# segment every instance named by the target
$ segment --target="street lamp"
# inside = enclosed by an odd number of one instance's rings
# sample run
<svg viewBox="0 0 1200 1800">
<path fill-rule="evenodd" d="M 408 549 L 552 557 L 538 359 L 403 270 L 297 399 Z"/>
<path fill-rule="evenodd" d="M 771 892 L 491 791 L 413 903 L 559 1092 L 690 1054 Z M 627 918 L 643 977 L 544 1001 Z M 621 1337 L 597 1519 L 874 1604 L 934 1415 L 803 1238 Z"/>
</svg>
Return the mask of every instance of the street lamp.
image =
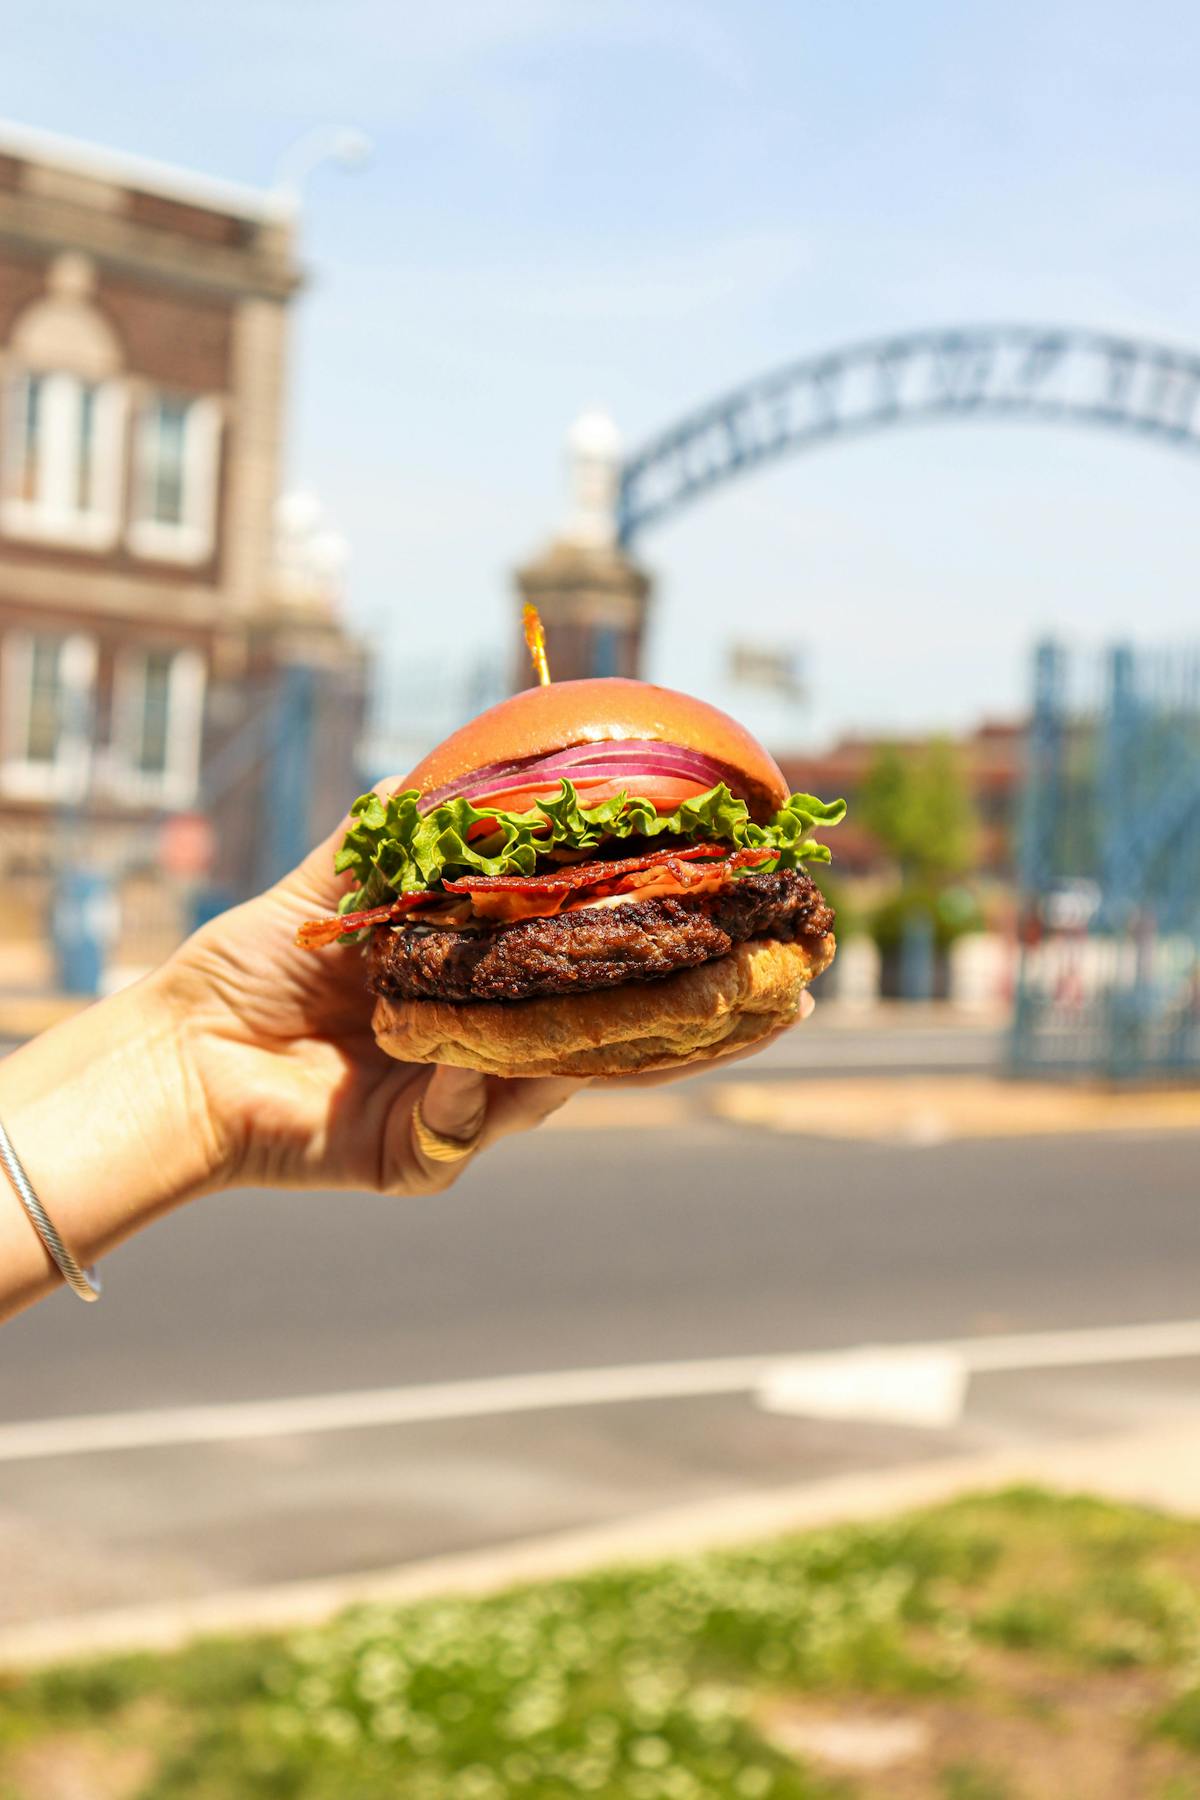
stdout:
<svg viewBox="0 0 1200 1800">
<path fill-rule="evenodd" d="M 299 210 L 304 182 L 318 166 L 330 161 L 348 172 L 363 167 L 372 158 L 372 141 L 361 129 L 352 126 L 317 125 L 298 137 L 281 155 L 276 164 L 271 192 L 287 211 L 294 213 Z"/>
</svg>

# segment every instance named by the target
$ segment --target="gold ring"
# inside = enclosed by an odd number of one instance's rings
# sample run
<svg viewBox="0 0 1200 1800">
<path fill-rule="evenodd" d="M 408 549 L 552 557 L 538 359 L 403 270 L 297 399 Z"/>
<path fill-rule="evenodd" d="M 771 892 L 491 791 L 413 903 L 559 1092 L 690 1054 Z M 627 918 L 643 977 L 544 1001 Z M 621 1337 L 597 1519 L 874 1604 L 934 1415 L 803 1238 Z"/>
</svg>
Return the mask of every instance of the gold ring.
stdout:
<svg viewBox="0 0 1200 1800">
<path fill-rule="evenodd" d="M 468 1140 L 453 1139 L 432 1129 L 425 1120 L 419 1100 L 412 1112 L 412 1124 L 415 1140 L 422 1156 L 433 1162 L 447 1164 L 456 1163 L 469 1157 L 478 1146 L 484 1127 L 484 1119 Z"/>
</svg>

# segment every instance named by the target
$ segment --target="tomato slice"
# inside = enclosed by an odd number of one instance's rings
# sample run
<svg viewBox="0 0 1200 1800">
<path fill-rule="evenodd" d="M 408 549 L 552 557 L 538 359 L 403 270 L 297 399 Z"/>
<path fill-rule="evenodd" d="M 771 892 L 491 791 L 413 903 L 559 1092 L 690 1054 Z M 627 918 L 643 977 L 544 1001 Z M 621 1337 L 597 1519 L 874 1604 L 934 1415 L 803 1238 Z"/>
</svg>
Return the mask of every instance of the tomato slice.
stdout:
<svg viewBox="0 0 1200 1800">
<path fill-rule="evenodd" d="M 617 798 L 623 793 L 649 801 L 660 814 L 672 812 L 685 801 L 708 791 L 702 782 L 685 777 L 648 773 L 634 780 L 602 776 L 583 776 L 574 782 L 582 807 L 596 806 Z M 472 804 L 481 811 L 491 807 L 507 812 L 528 811 L 541 801 L 554 799 L 561 790 L 560 780 L 554 780 L 500 788 L 472 798 Z"/>
<path fill-rule="evenodd" d="M 541 801 L 556 799 L 561 792 L 561 782 L 556 779 L 537 782 L 527 782 L 494 790 L 482 795 L 471 796 L 471 804 L 481 811 L 489 806 L 505 812 L 521 812 L 530 810 Z M 613 785 L 609 777 L 581 778 L 574 783 L 583 805 L 597 804 L 599 798 L 606 798 Z"/>
</svg>

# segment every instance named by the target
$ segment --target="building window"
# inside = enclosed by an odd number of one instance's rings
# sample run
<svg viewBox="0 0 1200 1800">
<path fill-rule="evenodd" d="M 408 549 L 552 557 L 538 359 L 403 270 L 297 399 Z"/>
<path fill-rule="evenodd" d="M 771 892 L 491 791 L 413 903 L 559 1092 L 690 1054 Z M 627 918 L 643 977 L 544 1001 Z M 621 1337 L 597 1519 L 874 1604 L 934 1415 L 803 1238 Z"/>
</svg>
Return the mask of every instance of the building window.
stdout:
<svg viewBox="0 0 1200 1800">
<path fill-rule="evenodd" d="M 118 661 L 114 686 L 111 770 L 113 792 L 128 803 L 184 808 L 194 802 L 198 784 L 205 676 L 204 660 L 197 650 L 157 647 L 123 652 Z"/>
<path fill-rule="evenodd" d="M 97 430 L 98 386 L 90 383 L 80 385 L 75 450 L 74 487 L 74 505 L 77 512 L 86 516 L 94 508 L 97 486 Z"/>
<path fill-rule="evenodd" d="M 95 668 L 95 643 L 80 634 L 10 632 L 3 643 L 3 710 L 0 716 L 0 787 L 8 794 L 24 798 L 71 800 L 83 797 L 91 764 L 92 696 Z"/>
<path fill-rule="evenodd" d="M 116 382 L 91 382 L 67 373 L 28 372 L 15 376 L 6 393 L 7 434 L 0 519 L 10 533 L 102 548 L 114 541 L 118 532 L 125 406 L 123 389 Z"/>
<path fill-rule="evenodd" d="M 176 527 L 184 524 L 184 450 L 188 408 L 184 402 L 160 397 L 148 411 L 146 422 L 147 496 L 147 518 L 157 524 Z"/>
<path fill-rule="evenodd" d="M 44 377 L 29 375 L 16 389 L 13 406 L 14 422 L 13 446 L 14 494 L 23 502 L 35 504 L 39 495 L 39 477 L 42 437 L 41 429 Z"/>
<path fill-rule="evenodd" d="M 170 714 L 170 685 L 174 657 L 167 651 L 150 651 L 143 656 L 137 712 L 133 722 L 133 766 L 142 774 L 161 777 L 168 769 L 168 729 Z"/>
<path fill-rule="evenodd" d="M 138 428 L 134 518 L 130 528 L 130 545 L 139 555 L 195 563 L 210 554 L 213 544 L 220 429 L 219 407 L 211 400 L 156 394 L 142 407 Z"/>
<path fill-rule="evenodd" d="M 65 640 L 38 634 L 31 639 L 28 684 L 28 705 L 20 753 L 29 763 L 52 764 L 57 760 L 63 721 L 65 693 L 62 681 Z"/>
</svg>

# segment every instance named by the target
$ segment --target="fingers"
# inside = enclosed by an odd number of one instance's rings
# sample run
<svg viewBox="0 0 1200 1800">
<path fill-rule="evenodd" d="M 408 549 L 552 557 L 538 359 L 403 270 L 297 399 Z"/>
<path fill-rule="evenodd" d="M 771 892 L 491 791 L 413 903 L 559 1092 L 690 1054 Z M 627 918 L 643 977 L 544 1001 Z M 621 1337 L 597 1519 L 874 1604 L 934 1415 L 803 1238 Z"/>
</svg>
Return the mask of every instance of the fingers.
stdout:
<svg viewBox="0 0 1200 1800">
<path fill-rule="evenodd" d="M 484 1141 L 488 1143 L 517 1132 L 534 1129 L 589 1083 L 585 1078 L 536 1078 L 504 1080 L 495 1077 L 489 1085 L 489 1105 Z"/>
<path fill-rule="evenodd" d="M 409 1114 L 409 1145 L 419 1187 L 424 1192 L 441 1191 L 452 1184 L 481 1143 L 488 1102 L 486 1079 L 473 1071 L 438 1065 Z M 416 1116 L 418 1104 L 422 1123 L 441 1142 L 435 1146 L 423 1143 Z M 463 1155 L 432 1153 L 458 1145 L 463 1146 Z"/>
<path fill-rule="evenodd" d="M 419 1101 L 422 1121 L 437 1137 L 470 1147 L 466 1156 L 450 1161 L 427 1154 L 409 1113 L 409 1132 L 412 1162 L 420 1191 L 439 1192 L 450 1186 L 479 1150 L 505 1136 L 534 1128 L 588 1082 L 564 1079 L 503 1080 L 443 1064 L 435 1067 Z"/>
</svg>

